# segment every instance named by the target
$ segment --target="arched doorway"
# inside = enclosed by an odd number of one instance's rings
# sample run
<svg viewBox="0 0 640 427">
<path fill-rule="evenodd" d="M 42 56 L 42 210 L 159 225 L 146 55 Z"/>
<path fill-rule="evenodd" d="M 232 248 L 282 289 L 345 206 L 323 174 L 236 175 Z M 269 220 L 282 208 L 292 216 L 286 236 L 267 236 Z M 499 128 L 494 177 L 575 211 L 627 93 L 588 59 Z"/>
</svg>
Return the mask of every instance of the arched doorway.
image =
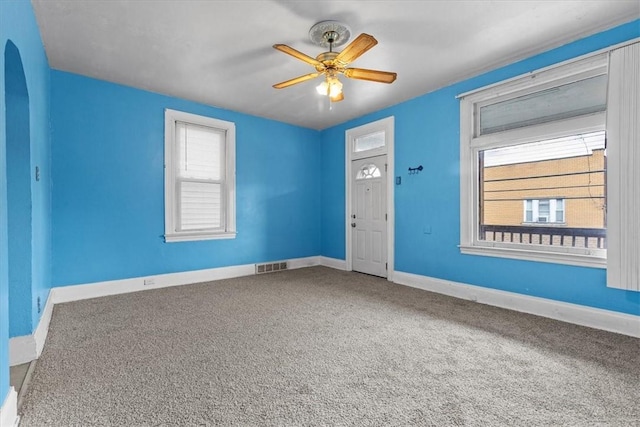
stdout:
<svg viewBox="0 0 640 427">
<path fill-rule="evenodd" d="M 9 337 L 31 334 L 32 254 L 32 213 L 30 147 L 30 127 L 29 98 L 23 66 L 19 50 L 13 42 L 7 41 L 4 52 L 6 147 L 7 217 L 9 296 Z"/>
</svg>

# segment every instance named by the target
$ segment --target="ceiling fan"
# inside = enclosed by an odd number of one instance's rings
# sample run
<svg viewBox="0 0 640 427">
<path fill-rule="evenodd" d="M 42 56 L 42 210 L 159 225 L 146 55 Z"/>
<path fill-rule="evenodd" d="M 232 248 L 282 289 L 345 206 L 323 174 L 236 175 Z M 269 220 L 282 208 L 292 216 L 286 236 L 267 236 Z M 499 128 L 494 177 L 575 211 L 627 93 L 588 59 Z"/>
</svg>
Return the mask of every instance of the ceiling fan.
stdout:
<svg viewBox="0 0 640 427">
<path fill-rule="evenodd" d="M 319 94 L 328 96 L 333 103 L 343 100 L 342 84 L 337 77 L 341 74 L 348 78 L 391 84 L 396 80 L 397 74 L 393 72 L 347 67 L 354 61 L 378 43 L 373 36 L 363 33 L 356 38 L 340 52 L 334 52 L 333 48 L 343 45 L 349 40 L 350 31 L 348 27 L 338 21 L 323 21 L 314 25 L 309 32 L 310 39 L 318 45 L 329 48 L 328 52 L 320 53 L 315 59 L 289 46 L 282 44 L 275 44 L 273 48 L 292 56 L 315 67 L 316 72 L 307 74 L 273 85 L 277 89 L 282 89 L 321 76 L 325 77 L 324 81 L 315 88 Z"/>
</svg>

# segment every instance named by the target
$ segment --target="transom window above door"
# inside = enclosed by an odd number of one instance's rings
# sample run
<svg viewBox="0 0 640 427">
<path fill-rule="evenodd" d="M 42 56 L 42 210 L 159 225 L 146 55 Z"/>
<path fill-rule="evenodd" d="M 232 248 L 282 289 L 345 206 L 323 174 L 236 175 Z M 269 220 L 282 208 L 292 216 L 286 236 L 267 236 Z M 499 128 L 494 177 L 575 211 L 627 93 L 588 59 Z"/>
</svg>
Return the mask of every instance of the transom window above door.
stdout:
<svg viewBox="0 0 640 427">
<path fill-rule="evenodd" d="M 385 146 L 385 132 L 383 131 L 378 132 L 355 138 L 354 143 L 353 151 L 358 152 L 371 150 Z"/>
<path fill-rule="evenodd" d="M 351 160 L 372 157 L 386 154 L 388 150 L 388 129 L 380 130 L 379 128 L 371 127 L 371 130 L 367 129 L 363 134 L 352 137 L 347 145 L 348 155 Z"/>
</svg>

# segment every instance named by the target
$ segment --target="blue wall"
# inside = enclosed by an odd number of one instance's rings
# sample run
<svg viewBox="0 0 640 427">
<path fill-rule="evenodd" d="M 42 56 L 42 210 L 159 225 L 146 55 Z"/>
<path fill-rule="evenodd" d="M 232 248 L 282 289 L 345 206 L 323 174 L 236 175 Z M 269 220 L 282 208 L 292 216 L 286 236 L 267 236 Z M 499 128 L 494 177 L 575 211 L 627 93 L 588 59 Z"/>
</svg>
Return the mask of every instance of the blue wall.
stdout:
<svg viewBox="0 0 640 427">
<path fill-rule="evenodd" d="M 38 297 L 44 307 L 50 287 L 51 280 L 50 261 L 50 220 L 51 216 L 50 199 L 50 161 L 49 92 L 50 88 L 48 64 L 31 4 L 26 0 L 0 1 L 0 45 L 3 51 L 0 57 L 0 334 L 0 405 L 4 400 L 9 386 L 8 369 L 9 307 L 15 305 L 24 309 L 26 316 L 11 320 L 11 334 L 31 333 L 40 316 L 37 307 Z M 21 242 L 31 246 L 32 260 L 23 268 L 30 269 L 31 285 L 9 302 L 7 220 L 15 207 L 7 204 L 7 143 L 6 102 L 10 102 L 14 87 L 5 87 L 5 77 L 13 86 L 15 75 L 5 76 L 5 49 L 13 44 L 16 48 L 22 63 L 29 99 L 29 159 L 23 159 L 22 170 L 29 171 L 31 198 L 31 239 Z M 41 171 L 41 179 L 36 183 L 33 172 L 37 165 Z M 12 63 L 7 67 L 15 72 L 15 55 L 10 54 Z"/>
<path fill-rule="evenodd" d="M 52 71 L 52 82 L 53 246 L 53 286 L 61 286 L 317 255 L 320 251 L 320 132 L 207 106 L 63 72 Z M 179 110 L 236 122 L 236 145 L 237 239 L 193 242 L 165 243 L 162 236 L 164 232 L 164 108 Z"/>
<path fill-rule="evenodd" d="M 635 21 L 519 62 L 436 91 L 322 132 L 322 255 L 345 260 L 345 244 L 344 169 L 345 155 L 344 142 L 346 130 L 387 116 L 395 116 L 395 173 L 402 176 L 402 184 L 395 187 L 395 270 L 567 302 L 640 315 L 640 293 L 607 288 L 605 284 L 606 270 L 460 254 L 458 247 L 460 235 L 459 194 L 460 177 L 459 168 L 459 130 L 460 122 L 458 94 L 566 60 L 640 36 L 640 21 Z M 421 164 L 427 169 L 419 175 L 406 175 L 407 168 Z M 423 229 L 428 226 L 432 228 L 432 234 L 424 234 Z"/>
</svg>

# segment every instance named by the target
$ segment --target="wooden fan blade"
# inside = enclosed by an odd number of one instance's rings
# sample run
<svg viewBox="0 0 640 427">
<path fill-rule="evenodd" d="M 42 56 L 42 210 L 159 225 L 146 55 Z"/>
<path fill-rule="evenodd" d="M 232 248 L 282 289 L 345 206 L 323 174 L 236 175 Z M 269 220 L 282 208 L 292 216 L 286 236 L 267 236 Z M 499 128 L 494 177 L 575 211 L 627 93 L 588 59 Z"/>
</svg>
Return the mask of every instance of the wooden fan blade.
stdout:
<svg viewBox="0 0 640 427">
<path fill-rule="evenodd" d="M 279 89 L 288 87 L 320 76 L 323 72 L 315 72 L 317 73 L 312 73 L 304 75 L 273 85 L 274 88 Z"/>
<path fill-rule="evenodd" d="M 378 43 L 376 39 L 372 36 L 364 33 L 361 34 L 346 47 L 336 56 L 335 61 L 339 63 L 343 66 L 346 66 L 355 60 Z"/>
<path fill-rule="evenodd" d="M 397 77 L 397 73 L 384 71 L 364 69 L 360 68 L 349 68 L 344 70 L 344 75 L 349 78 L 377 82 L 385 83 L 389 84 L 395 81 Z"/>
<path fill-rule="evenodd" d="M 325 67 L 323 63 L 289 46 L 282 44 L 276 44 L 272 46 L 278 50 L 282 52 L 292 56 L 315 67 L 321 67 L 323 70 Z"/>
</svg>

